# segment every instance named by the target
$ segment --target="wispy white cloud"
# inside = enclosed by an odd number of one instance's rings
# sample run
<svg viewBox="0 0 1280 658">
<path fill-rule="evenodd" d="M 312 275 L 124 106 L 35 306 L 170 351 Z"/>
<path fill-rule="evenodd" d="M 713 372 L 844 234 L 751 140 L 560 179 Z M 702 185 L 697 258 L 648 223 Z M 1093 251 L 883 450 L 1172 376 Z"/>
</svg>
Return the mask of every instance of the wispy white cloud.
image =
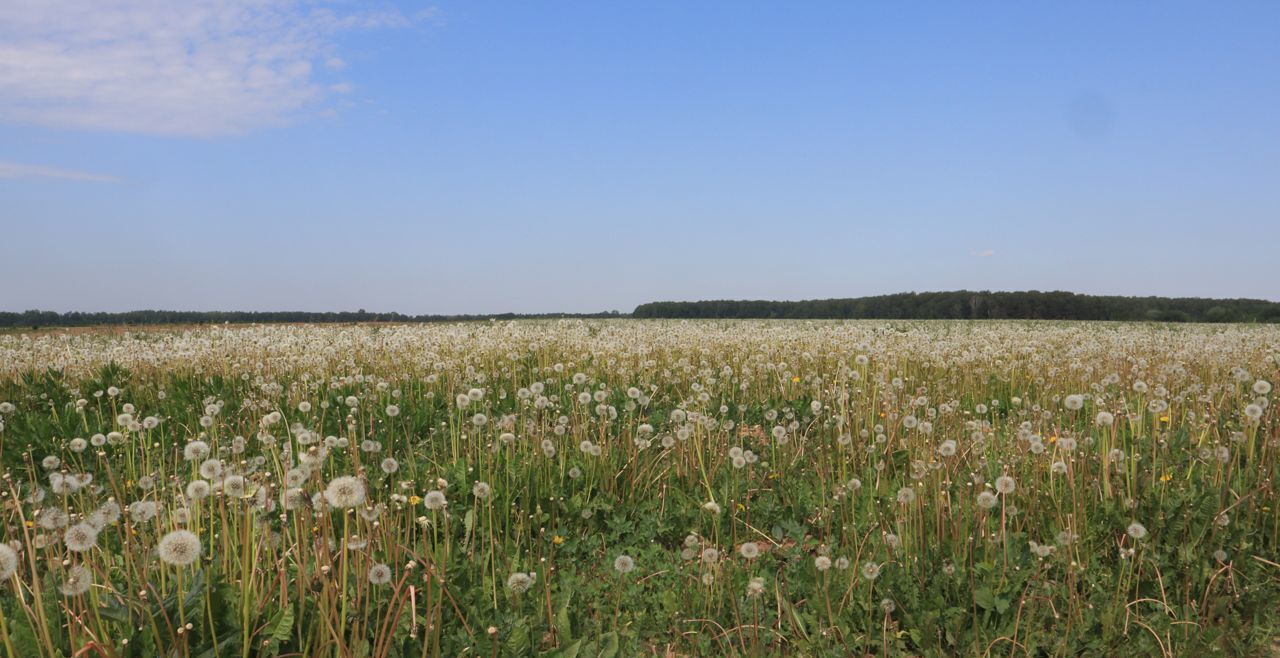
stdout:
<svg viewBox="0 0 1280 658">
<path fill-rule="evenodd" d="M 369 10 L 366 4 L 330 3 L 302 0 L 41 0 L 32 2 L 0 2 L 0 121 L 89 130 L 203 137 L 234 134 L 290 121 L 324 100 L 333 81 L 320 79 L 315 69 L 339 70 L 345 65 L 337 53 L 336 38 L 344 32 L 402 27 L 418 20 L 393 9 Z"/>
<path fill-rule="evenodd" d="M 118 177 L 108 175 L 64 169 L 40 165 L 0 161 L 0 179 L 29 178 L 48 178 L 72 181 L 113 183 L 122 182 Z"/>
<path fill-rule="evenodd" d="M 996 252 L 991 249 L 987 249 L 970 253 L 973 257 L 986 258 L 994 256 Z"/>
</svg>

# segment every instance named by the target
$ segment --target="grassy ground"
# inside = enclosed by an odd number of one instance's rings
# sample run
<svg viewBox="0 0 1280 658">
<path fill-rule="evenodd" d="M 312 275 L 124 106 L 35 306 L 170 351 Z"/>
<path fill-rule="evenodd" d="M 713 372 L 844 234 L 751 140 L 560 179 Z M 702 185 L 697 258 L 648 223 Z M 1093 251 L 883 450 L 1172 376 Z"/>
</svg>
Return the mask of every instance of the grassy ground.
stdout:
<svg viewBox="0 0 1280 658">
<path fill-rule="evenodd" d="M 1280 328 L 1042 323 L 707 322 L 565 321 L 413 326 L 284 326 L 55 331 L 0 336 L 0 455 L 5 466 L 0 641 L 8 655 L 640 655 L 1261 655 L 1270 651 L 1280 597 L 1279 522 L 1273 486 L 1280 437 L 1272 410 Z"/>
</svg>

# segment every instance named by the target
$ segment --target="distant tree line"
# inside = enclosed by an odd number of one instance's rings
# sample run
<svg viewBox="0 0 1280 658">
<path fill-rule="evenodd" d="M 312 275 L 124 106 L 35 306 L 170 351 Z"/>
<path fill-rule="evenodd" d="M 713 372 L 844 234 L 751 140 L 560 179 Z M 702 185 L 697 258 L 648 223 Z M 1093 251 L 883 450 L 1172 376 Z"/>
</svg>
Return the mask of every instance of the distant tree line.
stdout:
<svg viewBox="0 0 1280 658">
<path fill-rule="evenodd" d="M 409 315 L 398 313 L 376 313 L 362 310 L 352 312 L 316 312 L 282 311 L 275 312 L 142 310 L 116 313 L 104 312 L 58 312 L 34 310 L 22 312 L 0 312 L 0 327 L 68 327 L 102 325 L 216 324 L 273 323 L 367 323 L 371 322 L 414 323 L 530 319 L 589 318 L 610 318 L 623 316 L 617 311 L 583 314 L 560 313 L 528 314 L 507 313 L 486 315 L 472 314 L 448 315 Z"/>
<path fill-rule="evenodd" d="M 723 300 L 688 302 L 656 302 L 639 305 L 631 315 L 636 318 L 769 318 L 792 319 L 1014 319 L 1191 322 L 1280 322 L 1280 303 L 1262 300 L 1107 296 L 1086 295 L 1057 291 L 994 292 L 963 291 L 904 293 L 869 297 L 797 301 L 769 301 Z"/>
<path fill-rule="evenodd" d="M 629 317 L 640 318 L 734 319 L 1013 319 L 1191 322 L 1280 322 L 1280 303 L 1265 300 L 1104 296 L 1084 295 L 1067 292 L 1018 292 L 954 291 L 946 292 L 905 293 L 868 297 L 798 301 L 720 300 L 688 302 L 655 302 L 639 305 Z M 411 315 L 360 310 L 352 312 L 246 311 L 183 311 L 143 310 L 114 313 L 104 312 L 0 311 L 0 327 L 67 327 L 105 325 L 221 324 L 272 323 L 410 323 L 573 318 L 595 319 L 628 317 L 617 311 L 586 313 Z"/>
</svg>

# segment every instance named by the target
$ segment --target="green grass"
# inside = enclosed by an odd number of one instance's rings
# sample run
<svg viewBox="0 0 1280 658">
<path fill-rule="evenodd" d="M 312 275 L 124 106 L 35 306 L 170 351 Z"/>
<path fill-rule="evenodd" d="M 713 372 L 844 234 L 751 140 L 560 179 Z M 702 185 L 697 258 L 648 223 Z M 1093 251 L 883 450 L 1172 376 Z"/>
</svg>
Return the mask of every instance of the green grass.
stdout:
<svg viewBox="0 0 1280 658">
<path fill-rule="evenodd" d="M 261 327 L 40 338 L 0 335 L 0 401 L 14 405 L 3 416 L 4 538 L 17 548 L 15 573 L 0 586 L 0 644 L 10 656 L 291 655 L 320 656 L 944 655 L 1253 655 L 1266 651 L 1280 615 L 1274 394 L 1258 381 L 1276 381 L 1280 328 L 1038 323 L 837 323 L 566 321 L 387 327 Z M 201 558 L 192 566 L 169 565 L 155 550 L 162 536 L 184 527 L 200 536 Z M 364 483 L 365 501 L 347 510 L 326 504 L 327 484 L 349 474 Z M 86 519 L 99 527 L 92 549 L 72 553 L 62 539 L 67 527 Z M 93 572 L 87 592 L 64 587 L 77 564 Z M 185 493 L 195 479 L 212 484 L 213 495 L 194 501 Z M 211 455 L 188 461 L 183 449 L 199 439 Z M 118 522 L 93 513 L 112 501 L 124 509 Z M 370 582 L 375 564 L 389 567 L 389 582 Z M 1001 475 L 1014 479 L 1013 492 L 995 493 Z M 447 506 L 430 510 L 431 492 L 443 493 Z M 635 562 L 625 574 L 614 566 L 623 554 Z M 78 474 L 92 474 L 91 484 L 65 484 Z M 994 507 L 979 505 L 982 491 L 994 493 Z M 1080 410 L 1064 402 L 1083 394 Z"/>
</svg>

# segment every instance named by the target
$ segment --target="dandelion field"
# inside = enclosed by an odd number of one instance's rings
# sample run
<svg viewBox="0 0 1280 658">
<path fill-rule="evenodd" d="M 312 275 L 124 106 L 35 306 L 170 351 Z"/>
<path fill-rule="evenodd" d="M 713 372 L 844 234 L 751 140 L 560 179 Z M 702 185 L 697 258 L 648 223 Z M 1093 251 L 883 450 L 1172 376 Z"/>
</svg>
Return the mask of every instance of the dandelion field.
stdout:
<svg viewBox="0 0 1280 658">
<path fill-rule="evenodd" d="M 1280 444 L 1272 386 L 1280 372 L 1280 326 L 1022 322 L 714 322 L 576 320 L 379 326 L 264 326 L 0 335 L 0 528 L 0 642 L 7 656 L 889 656 L 1264 655 L 1280 630 L 1280 512 L 1274 487 Z"/>
</svg>

